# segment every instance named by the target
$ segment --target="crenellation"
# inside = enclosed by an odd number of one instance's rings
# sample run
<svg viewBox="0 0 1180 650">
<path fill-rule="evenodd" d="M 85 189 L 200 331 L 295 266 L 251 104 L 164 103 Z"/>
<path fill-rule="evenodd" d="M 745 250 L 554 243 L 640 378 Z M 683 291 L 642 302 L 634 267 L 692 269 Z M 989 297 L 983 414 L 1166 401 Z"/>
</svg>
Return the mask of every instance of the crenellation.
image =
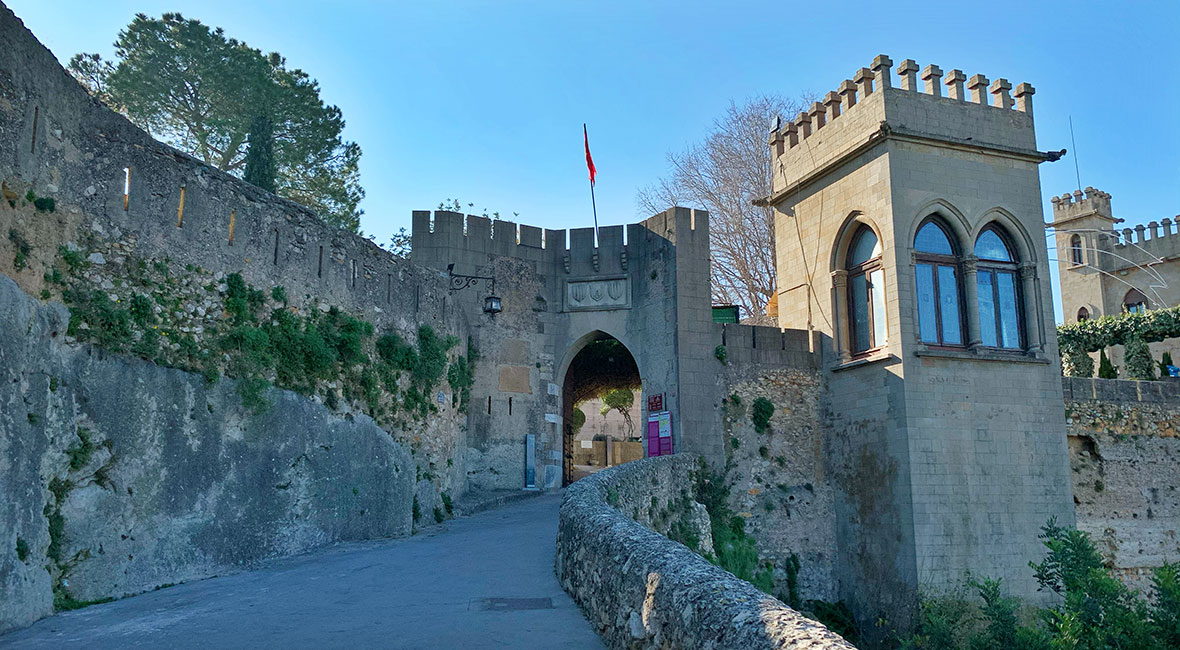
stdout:
<svg viewBox="0 0 1180 650">
<path fill-rule="evenodd" d="M 846 79 L 838 86 L 838 93 L 843 97 L 843 111 L 847 111 L 857 104 L 857 88 L 855 83 L 851 79 Z"/>
<path fill-rule="evenodd" d="M 819 102 L 814 102 L 808 111 L 814 130 L 817 131 L 825 126 L 826 122 L 826 110 L 824 105 Z"/>
<path fill-rule="evenodd" d="M 853 81 L 859 87 L 859 97 L 862 102 L 870 95 L 874 92 L 874 77 L 872 71 L 868 68 L 861 67 L 854 75 Z"/>
<path fill-rule="evenodd" d="M 1017 110 L 1032 116 L 1033 112 L 1032 97 L 1035 93 L 1035 89 L 1030 83 L 1019 83 L 1014 90 L 1014 94 Z"/>
<path fill-rule="evenodd" d="M 901 90 L 914 92 L 918 91 L 916 77 L 919 67 L 913 59 L 905 59 L 897 66 L 897 72 L 899 76 Z"/>
<path fill-rule="evenodd" d="M 942 69 L 938 66 L 933 64 L 929 64 L 923 70 L 921 74 L 921 78 L 925 83 L 925 93 L 937 97 L 941 97 L 941 77 L 943 73 Z"/>
<path fill-rule="evenodd" d="M 989 91 L 993 96 L 992 106 L 1003 109 L 1008 109 L 1012 108 L 1012 100 L 1010 93 L 1012 86 L 1008 80 L 1003 78 L 998 78 L 990 87 Z"/>
<path fill-rule="evenodd" d="M 827 115 L 826 119 L 829 123 L 839 117 L 841 113 L 841 97 L 836 91 L 830 91 L 825 96 L 823 102 L 827 108 Z"/>
<path fill-rule="evenodd" d="M 800 140 L 810 137 L 812 130 L 811 118 L 809 114 L 805 112 L 800 112 L 796 118 L 795 123 L 799 130 Z"/>
<path fill-rule="evenodd" d="M 967 88 L 971 94 L 971 102 L 984 106 L 988 105 L 986 94 L 989 83 L 988 78 L 981 74 L 975 74 L 967 81 Z"/>
<path fill-rule="evenodd" d="M 964 92 L 964 83 L 966 80 L 966 76 L 962 70 L 957 69 L 953 69 L 947 74 L 945 83 L 948 87 L 948 94 L 951 99 L 962 101 L 966 101 L 966 96 Z"/>
<path fill-rule="evenodd" d="M 874 74 L 874 80 L 878 89 L 883 90 L 891 87 L 891 69 L 893 62 L 891 58 L 883 54 L 879 54 L 873 61 L 871 68 Z"/>
</svg>

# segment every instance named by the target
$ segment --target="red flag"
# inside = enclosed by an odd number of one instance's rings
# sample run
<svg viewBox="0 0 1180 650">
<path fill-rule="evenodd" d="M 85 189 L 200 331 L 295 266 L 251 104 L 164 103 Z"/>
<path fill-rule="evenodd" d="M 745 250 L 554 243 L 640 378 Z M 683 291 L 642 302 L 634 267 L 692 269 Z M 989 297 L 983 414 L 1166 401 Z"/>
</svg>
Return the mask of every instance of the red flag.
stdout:
<svg viewBox="0 0 1180 650">
<path fill-rule="evenodd" d="M 584 136 L 586 161 L 589 173 L 589 178 L 592 185 L 594 184 L 596 175 L 596 170 L 589 147 L 588 140 L 588 133 L 586 129 L 586 125 L 584 123 Z"/>
</svg>

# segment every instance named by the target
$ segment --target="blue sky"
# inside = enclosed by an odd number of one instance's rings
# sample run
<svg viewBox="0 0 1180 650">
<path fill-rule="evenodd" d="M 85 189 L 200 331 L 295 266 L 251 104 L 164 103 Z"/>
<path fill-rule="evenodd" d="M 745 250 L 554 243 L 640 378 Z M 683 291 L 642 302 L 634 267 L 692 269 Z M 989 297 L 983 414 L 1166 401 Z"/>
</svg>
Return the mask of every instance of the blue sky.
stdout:
<svg viewBox="0 0 1180 650">
<path fill-rule="evenodd" d="M 1073 117 L 1082 182 L 1112 193 L 1116 215 L 1134 224 L 1180 214 L 1180 85 L 1174 77 L 1179 56 L 1180 2 L 973 2 L 969 3 L 841 2 L 837 11 L 822 3 L 752 2 L 301 2 L 4 0 L 63 63 L 79 50 L 111 55 L 113 40 L 135 13 L 183 12 L 265 51 L 276 51 L 320 81 L 324 100 L 340 106 L 348 123 L 345 135 L 362 146 L 363 230 L 384 240 L 399 227 L 409 227 L 411 209 L 433 209 L 444 198 L 457 198 L 524 223 L 558 229 L 592 224 L 581 137 L 581 124 L 586 121 L 599 174 L 596 193 L 601 224 L 636 221 L 636 191 L 666 173 L 665 154 L 701 139 L 730 102 L 761 93 L 827 92 L 879 53 L 952 69 L 1033 83 L 1039 148 L 1071 150 L 1066 160 L 1041 166 L 1046 215 L 1049 196 L 1076 188 L 1068 119 Z"/>
</svg>

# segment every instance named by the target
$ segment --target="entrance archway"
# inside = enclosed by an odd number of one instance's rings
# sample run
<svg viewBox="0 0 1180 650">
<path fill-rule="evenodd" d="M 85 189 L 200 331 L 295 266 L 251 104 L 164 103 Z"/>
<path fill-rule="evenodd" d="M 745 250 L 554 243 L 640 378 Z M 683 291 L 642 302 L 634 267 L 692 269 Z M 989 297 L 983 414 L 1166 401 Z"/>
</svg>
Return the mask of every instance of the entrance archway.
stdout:
<svg viewBox="0 0 1180 650">
<path fill-rule="evenodd" d="M 642 428 L 642 382 L 636 359 L 623 343 L 605 332 L 596 331 L 579 340 L 580 349 L 575 345 L 575 351 L 567 366 L 562 383 L 563 461 L 563 484 L 567 485 L 587 475 L 608 467 L 643 457 Z"/>
</svg>

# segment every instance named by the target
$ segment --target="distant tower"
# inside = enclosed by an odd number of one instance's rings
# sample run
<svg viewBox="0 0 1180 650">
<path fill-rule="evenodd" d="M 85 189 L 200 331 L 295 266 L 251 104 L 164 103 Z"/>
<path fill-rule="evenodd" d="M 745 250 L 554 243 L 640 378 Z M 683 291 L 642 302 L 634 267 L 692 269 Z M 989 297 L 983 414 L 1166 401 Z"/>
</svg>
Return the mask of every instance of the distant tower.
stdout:
<svg viewBox="0 0 1180 650">
<path fill-rule="evenodd" d="M 1038 170 L 1038 164 L 1060 156 L 1037 151 L 1032 117 L 1032 86 L 951 71 L 905 59 L 891 76 L 892 60 L 883 55 L 770 135 L 774 169 L 773 191 L 767 202 L 775 207 L 780 326 L 818 331 L 827 342 L 823 351 L 830 426 L 827 465 L 841 492 L 837 502 L 840 595 L 863 617 L 881 613 L 904 626 L 919 588 L 944 588 L 961 582 L 965 573 L 1001 578 L 1012 595 L 1043 600 L 1027 564 L 1044 554 L 1036 534 L 1051 516 L 1068 526 L 1074 519 Z"/>
<path fill-rule="evenodd" d="M 1123 220 L 1112 217 L 1110 194 L 1087 187 L 1085 191 L 1080 190 L 1052 198 L 1053 220 L 1051 225 L 1055 232 L 1057 264 L 1058 263 L 1064 322 L 1071 323 L 1081 319 L 1094 318 L 1121 311 L 1120 303 L 1109 304 L 1103 295 L 1105 282 L 1101 270 L 1113 266 L 1112 247 L 1117 239 L 1114 226 Z"/>
</svg>

